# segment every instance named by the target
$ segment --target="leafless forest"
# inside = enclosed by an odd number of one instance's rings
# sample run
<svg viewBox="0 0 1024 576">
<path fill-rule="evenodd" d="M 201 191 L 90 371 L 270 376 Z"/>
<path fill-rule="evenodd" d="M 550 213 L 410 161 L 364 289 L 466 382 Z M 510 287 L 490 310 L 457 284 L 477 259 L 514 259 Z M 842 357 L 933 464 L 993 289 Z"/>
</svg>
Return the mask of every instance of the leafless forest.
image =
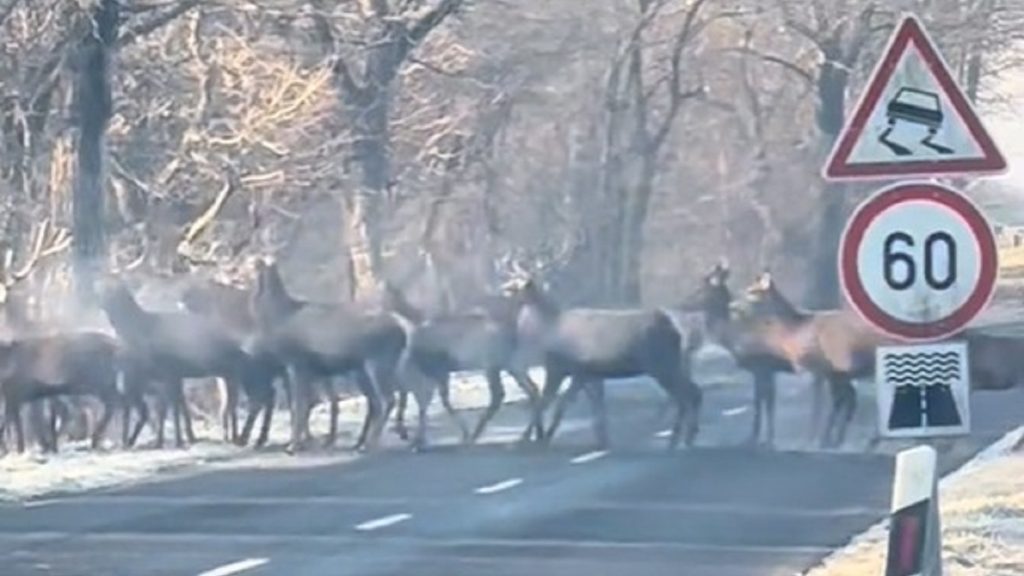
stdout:
<svg viewBox="0 0 1024 576">
<path fill-rule="evenodd" d="M 154 278 L 201 274 L 248 284 L 255 258 L 273 254 L 296 291 L 318 299 L 358 299 L 371 295 L 383 277 L 399 282 L 431 305 L 454 304 L 495 283 L 501 262 L 547 263 L 551 282 L 564 300 L 604 305 L 673 302 L 709 264 L 724 255 L 745 278 L 769 265 L 788 291 L 817 307 L 836 303 L 832 261 L 842 221 L 863 190 L 824 184 L 818 174 L 825 155 L 901 11 L 912 10 L 925 20 L 969 94 L 985 110 L 1001 104 L 995 81 L 1019 64 L 1017 45 L 1024 32 L 1024 2 L 1009 0 L 412 0 L 1 0 L 0 5 L 0 217 L 3 284 L 12 295 L 29 294 L 50 315 L 76 291 L 87 298 L 93 281 L 107 270 Z"/>
</svg>

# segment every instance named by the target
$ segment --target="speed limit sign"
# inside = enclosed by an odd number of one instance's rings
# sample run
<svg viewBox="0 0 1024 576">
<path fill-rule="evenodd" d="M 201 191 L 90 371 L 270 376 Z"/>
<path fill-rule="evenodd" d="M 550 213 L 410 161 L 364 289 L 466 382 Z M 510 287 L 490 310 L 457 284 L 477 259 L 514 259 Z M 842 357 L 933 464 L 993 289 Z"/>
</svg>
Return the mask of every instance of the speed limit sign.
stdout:
<svg viewBox="0 0 1024 576">
<path fill-rule="evenodd" d="M 936 340 L 952 334 L 963 328 L 986 307 L 993 293 L 998 273 L 996 244 L 992 228 L 978 208 L 963 195 L 949 188 L 932 183 L 919 182 L 898 184 L 881 190 L 859 205 L 848 222 L 840 244 L 840 279 L 848 301 L 863 318 L 885 333 L 908 340 Z"/>
</svg>

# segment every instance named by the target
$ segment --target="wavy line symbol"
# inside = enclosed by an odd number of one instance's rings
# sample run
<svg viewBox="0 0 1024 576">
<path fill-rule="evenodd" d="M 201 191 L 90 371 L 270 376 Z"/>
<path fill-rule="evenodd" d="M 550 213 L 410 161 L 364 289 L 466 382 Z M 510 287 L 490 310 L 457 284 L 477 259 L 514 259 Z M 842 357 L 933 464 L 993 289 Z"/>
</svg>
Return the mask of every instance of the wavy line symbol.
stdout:
<svg viewBox="0 0 1024 576">
<path fill-rule="evenodd" d="M 892 389 L 891 405 L 887 421 L 889 430 L 929 427 L 961 426 L 960 408 L 952 390 L 953 384 L 964 384 L 963 350 L 947 350 L 945 351 L 916 351 L 886 354 L 882 358 L 881 366 L 883 379 Z"/>
<path fill-rule="evenodd" d="M 886 380 L 896 385 L 917 384 L 915 385 L 948 384 L 958 380 L 962 377 L 961 366 L 961 360 L 959 352 L 954 350 L 945 352 L 914 352 L 890 354 L 885 357 L 884 366 Z"/>
</svg>

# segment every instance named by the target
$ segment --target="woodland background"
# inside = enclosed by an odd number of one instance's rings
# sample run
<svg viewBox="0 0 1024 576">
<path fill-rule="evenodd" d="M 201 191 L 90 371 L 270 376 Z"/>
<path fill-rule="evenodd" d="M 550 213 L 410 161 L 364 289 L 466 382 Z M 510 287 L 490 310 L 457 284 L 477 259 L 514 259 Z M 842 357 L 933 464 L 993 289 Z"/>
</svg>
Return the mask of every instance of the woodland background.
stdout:
<svg viewBox="0 0 1024 576">
<path fill-rule="evenodd" d="M 1020 70 L 1019 42 L 1024 33 L 1024 1 L 1007 0 L 266 0 L 0 0 L 0 281 L 56 315 L 91 297 L 94 280 L 109 269 L 167 282 L 190 273 L 246 284 L 256 257 L 275 255 L 291 288 L 308 297 L 331 300 L 367 298 L 382 277 L 396 281 L 429 306 L 458 305 L 499 281 L 503 262 L 545 263 L 549 282 L 565 302 L 610 305 L 678 302 L 706 266 L 727 256 L 742 283 L 769 266 L 785 290 L 809 307 L 836 305 L 833 255 L 847 211 L 870 189 L 824 183 L 819 175 L 823 159 L 894 25 L 905 9 L 922 17 L 968 94 L 984 113 L 1008 104 L 994 87 Z"/>
</svg>

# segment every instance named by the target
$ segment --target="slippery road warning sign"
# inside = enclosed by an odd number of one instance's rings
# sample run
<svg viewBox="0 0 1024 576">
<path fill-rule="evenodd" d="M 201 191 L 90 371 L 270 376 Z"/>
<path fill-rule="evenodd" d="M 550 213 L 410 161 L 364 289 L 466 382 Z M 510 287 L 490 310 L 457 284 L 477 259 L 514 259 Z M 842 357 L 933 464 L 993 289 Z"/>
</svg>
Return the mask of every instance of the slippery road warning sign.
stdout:
<svg viewBox="0 0 1024 576">
<path fill-rule="evenodd" d="M 998 173 L 1006 170 L 1007 163 L 966 97 L 953 79 L 948 67 L 920 22 L 914 16 L 906 16 L 895 31 L 862 96 L 839 137 L 824 170 L 824 177 L 829 180 L 873 179 L 940 174 Z"/>
</svg>

